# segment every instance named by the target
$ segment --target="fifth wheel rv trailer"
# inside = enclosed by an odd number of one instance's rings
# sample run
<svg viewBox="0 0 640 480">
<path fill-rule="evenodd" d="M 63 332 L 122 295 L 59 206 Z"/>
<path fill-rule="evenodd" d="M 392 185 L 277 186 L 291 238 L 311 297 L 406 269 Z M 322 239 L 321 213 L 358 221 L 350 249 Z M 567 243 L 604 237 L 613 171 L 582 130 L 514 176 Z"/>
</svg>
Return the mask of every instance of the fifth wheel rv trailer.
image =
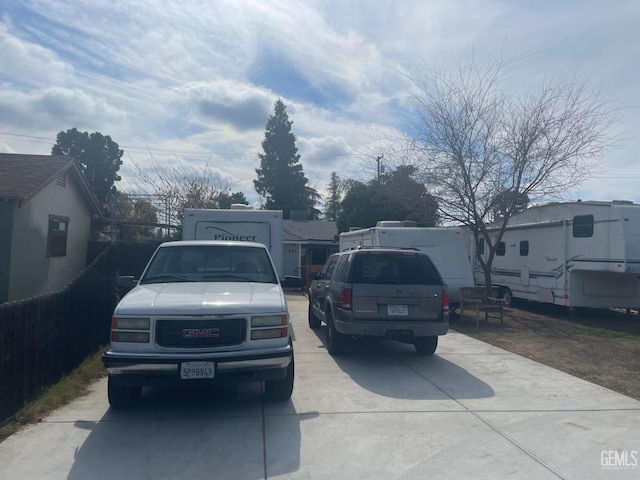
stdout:
<svg viewBox="0 0 640 480">
<path fill-rule="evenodd" d="M 415 248 L 428 254 L 435 265 L 447 286 L 451 307 L 459 306 L 459 288 L 474 286 L 473 273 L 466 248 L 461 229 L 457 228 L 416 227 L 414 222 L 382 221 L 375 227 L 344 232 L 339 235 L 339 247 L 340 251 L 360 247 L 384 247 Z"/>
<path fill-rule="evenodd" d="M 234 241 L 248 241 L 262 243 L 268 248 L 278 274 L 282 279 L 283 275 L 283 212 L 279 210 L 254 210 L 241 204 L 235 205 L 230 209 L 192 209 L 188 208 L 184 210 L 182 240 L 211 240 Z"/>
<path fill-rule="evenodd" d="M 640 307 L 640 204 L 624 201 L 601 202 L 597 201 L 579 201 L 546 204 L 530 208 L 512 217 L 497 248 L 492 267 L 492 285 L 500 289 L 507 302 L 512 298 L 524 299 L 573 307 L 607 307 L 634 308 Z M 477 283 L 484 283 L 483 271 L 476 265 L 475 272 Z M 483 238 L 478 244 L 478 250 L 486 259 Z"/>
</svg>

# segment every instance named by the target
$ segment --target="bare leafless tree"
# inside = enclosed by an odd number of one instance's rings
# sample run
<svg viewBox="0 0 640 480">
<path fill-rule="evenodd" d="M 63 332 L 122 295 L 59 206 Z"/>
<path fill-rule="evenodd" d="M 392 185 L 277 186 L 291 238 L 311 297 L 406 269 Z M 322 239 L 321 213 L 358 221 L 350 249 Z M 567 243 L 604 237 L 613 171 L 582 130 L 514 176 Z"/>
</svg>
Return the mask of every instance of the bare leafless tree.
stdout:
<svg viewBox="0 0 640 480">
<path fill-rule="evenodd" d="M 184 162 L 178 157 L 165 165 L 160 163 L 150 151 L 150 167 L 143 169 L 139 164 L 135 164 L 135 175 L 138 182 L 138 188 L 146 193 L 163 199 L 167 213 L 166 223 L 177 226 L 181 225 L 184 208 L 228 208 L 229 203 L 246 203 L 246 198 L 242 192 L 231 193 L 231 189 L 235 183 L 228 179 L 224 179 L 212 169 L 208 161 L 200 168 Z"/>
<path fill-rule="evenodd" d="M 545 82 L 528 90 L 524 95 L 510 94 L 504 89 L 506 74 L 518 60 L 487 59 L 464 65 L 459 64 L 447 71 L 428 70 L 421 77 L 409 76 L 410 90 L 416 113 L 411 143 L 440 206 L 442 218 L 468 226 L 476 243 L 483 237 L 487 251 L 486 261 L 477 253 L 477 260 L 483 269 L 487 292 L 491 286 L 491 269 L 496 249 L 511 216 L 529 201 L 539 201 L 556 197 L 576 186 L 594 171 L 594 159 L 601 157 L 613 140 L 610 127 L 618 118 L 619 107 L 603 98 L 602 90 L 589 88 L 586 83 L 577 78 L 555 82 Z"/>
</svg>

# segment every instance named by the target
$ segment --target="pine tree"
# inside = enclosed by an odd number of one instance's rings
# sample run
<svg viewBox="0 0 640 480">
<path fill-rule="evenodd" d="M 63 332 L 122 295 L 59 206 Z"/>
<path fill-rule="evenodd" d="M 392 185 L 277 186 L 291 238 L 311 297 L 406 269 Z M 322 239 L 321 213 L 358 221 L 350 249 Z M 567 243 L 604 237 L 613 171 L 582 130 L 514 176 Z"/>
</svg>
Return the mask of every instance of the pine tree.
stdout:
<svg viewBox="0 0 640 480">
<path fill-rule="evenodd" d="M 319 195 L 314 189 L 308 186 L 308 180 L 305 176 L 296 144 L 296 137 L 291 131 L 292 120 L 290 122 L 284 103 L 279 99 L 274 106 L 274 113 L 269 117 L 265 130 L 265 136 L 262 142 L 263 153 L 258 154 L 261 161 L 260 166 L 256 171 L 258 177 L 254 181 L 254 186 L 257 193 L 266 199 L 265 208 L 283 210 L 284 218 L 289 219 L 293 210 L 301 210 L 306 212 L 306 218 L 316 218 L 315 202 Z"/>
<path fill-rule="evenodd" d="M 325 204 L 324 213 L 326 220 L 332 221 L 336 221 L 339 215 L 340 210 L 341 196 L 344 189 L 344 181 L 338 176 L 336 172 L 331 172 L 330 181 L 327 189 L 328 191 L 328 198 Z"/>
</svg>

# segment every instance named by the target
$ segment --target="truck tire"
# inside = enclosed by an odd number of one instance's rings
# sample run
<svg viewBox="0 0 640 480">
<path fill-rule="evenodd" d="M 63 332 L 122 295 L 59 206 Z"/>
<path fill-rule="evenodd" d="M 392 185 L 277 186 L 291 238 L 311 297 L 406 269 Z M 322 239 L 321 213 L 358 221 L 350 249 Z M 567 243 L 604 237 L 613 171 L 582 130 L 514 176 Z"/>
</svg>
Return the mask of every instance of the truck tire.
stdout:
<svg viewBox="0 0 640 480">
<path fill-rule="evenodd" d="M 287 370 L 287 375 L 284 379 L 269 381 L 265 381 L 265 395 L 268 400 L 277 401 L 284 401 L 289 400 L 292 394 L 294 383 L 294 378 L 295 370 L 293 356 Z"/>
<path fill-rule="evenodd" d="M 312 329 L 316 329 L 320 327 L 321 325 L 321 320 L 314 313 L 311 304 L 309 304 L 308 313 L 308 319 L 309 327 Z"/>
<path fill-rule="evenodd" d="M 431 337 L 423 337 L 419 338 L 414 341 L 414 346 L 418 354 L 425 356 L 430 356 L 434 354 L 437 348 L 438 342 L 438 336 L 433 336 Z"/>
<path fill-rule="evenodd" d="M 329 354 L 333 356 L 338 356 L 344 353 L 346 339 L 345 335 L 342 334 L 336 330 L 333 320 L 333 317 L 330 311 L 327 311 L 326 314 L 327 331 L 326 338 L 326 347 Z"/>
<path fill-rule="evenodd" d="M 111 376 L 108 377 L 108 400 L 111 407 L 116 409 L 129 408 L 140 401 L 142 387 L 130 386 L 121 386 L 115 385 L 115 383 Z"/>
</svg>

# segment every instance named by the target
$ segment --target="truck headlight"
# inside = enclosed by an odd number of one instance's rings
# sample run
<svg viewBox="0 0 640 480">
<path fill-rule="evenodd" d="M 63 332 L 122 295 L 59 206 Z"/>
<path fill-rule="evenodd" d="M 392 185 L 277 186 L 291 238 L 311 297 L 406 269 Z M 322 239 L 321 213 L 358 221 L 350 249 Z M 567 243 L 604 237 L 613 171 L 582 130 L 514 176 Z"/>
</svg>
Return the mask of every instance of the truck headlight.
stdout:
<svg viewBox="0 0 640 480">
<path fill-rule="evenodd" d="M 275 329 L 271 329 L 253 330 L 251 333 L 251 339 L 254 340 L 266 339 L 275 338 L 283 338 L 288 336 L 288 328 L 277 328 Z"/>
<path fill-rule="evenodd" d="M 150 324 L 150 318 L 127 318 L 113 317 L 111 327 L 112 329 L 125 330 L 149 330 Z"/>
<path fill-rule="evenodd" d="M 262 327 L 273 326 L 288 325 L 288 317 L 287 313 L 282 315 L 260 316 L 256 316 L 251 318 L 251 327 Z"/>
<path fill-rule="evenodd" d="M 112 332 L 112 341 L 122 342 L 143 343 L 149 343 L 149 332 L 138 332 L 122 331 Z"/>
</svg>

